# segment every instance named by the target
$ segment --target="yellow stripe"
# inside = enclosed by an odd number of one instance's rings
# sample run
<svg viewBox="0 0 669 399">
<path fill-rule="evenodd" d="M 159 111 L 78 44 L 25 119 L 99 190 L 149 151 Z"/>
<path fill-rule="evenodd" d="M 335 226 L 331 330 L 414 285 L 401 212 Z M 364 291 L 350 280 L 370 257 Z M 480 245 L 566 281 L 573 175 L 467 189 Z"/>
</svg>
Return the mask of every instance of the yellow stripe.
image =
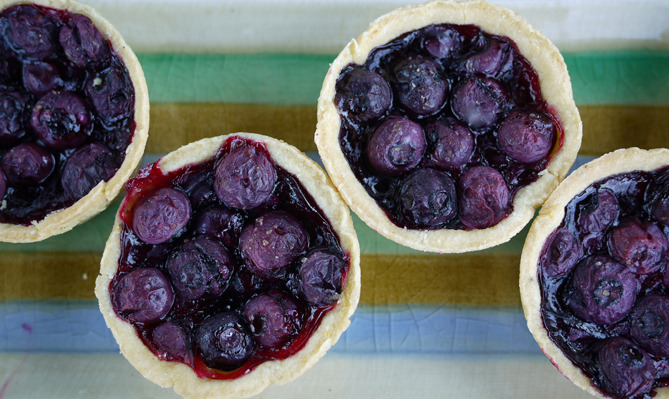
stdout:
<svg viewBox="0 0 669 399">
<path fill-rule="evenodd" d="M 297 147 L 303 151 L 316 151 L 313 136 L 316 125 L 316 108 L 312 106 L 287 106 L 240 104 L 217 104 L 153 104 L 151 110 L 151 133 L 147 146 L 147 153 L 156 154 L 163 154 L 196 140 L 228 133 L 243 131 L 265 134 L 281 139 Z M 619 148 L 635 146 L 646 148 L 666 147 L 669 133 L 666 123 L 669 118 L 669 106 L 600 106 L 579 106 L 584 128 L 584 135 L 580 155 L 600 155 Z"/>
<path fill-rule="evenodd" d="M 361 303 L 373 305 L 413 304 L 456 304 L 480 306 L 516 306 L 520 304 L 518 289 L 518 269 L 519 255 L 514 254 L 484 255 L 362 255 L 362 284 Z M 94 299 L 94 281 L 97 275 L 100 255 L 96 253 L 5 253 L 0 263 L 0 300 L 33 299 L 37 300 L 82 299 L 87 300 Z"/>
</svg>

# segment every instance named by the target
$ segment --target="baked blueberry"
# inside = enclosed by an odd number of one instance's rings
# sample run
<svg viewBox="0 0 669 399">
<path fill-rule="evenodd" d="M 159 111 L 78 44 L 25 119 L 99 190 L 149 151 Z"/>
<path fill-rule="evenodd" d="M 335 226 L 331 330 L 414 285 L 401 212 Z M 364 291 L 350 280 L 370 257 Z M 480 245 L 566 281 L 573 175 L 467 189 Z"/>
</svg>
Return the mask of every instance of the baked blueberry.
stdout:
<svg viewBox="0 0 669 399">
<path fill-rule="evenodd" d="M 460 81 L 453 90 L 451 97 L 451 106 L 453 114 L 470 127 L 475 130 L 493 128 L 503 116 L 510 101 L 507 91 L 498 81 L 492 78 L 486 77 L 473 76 L 473 77 Z"/>
<path fill-rule="evenodd" d="M 132 116 L 134 100 L 134 94 L 127 70 L 117 63 L 113 63 L 111 66 L 96 73 L 90 75 L 86 81 L 84 90 L 86 95 L 94 110 L 103 122 L 109 124 L 128 119 Z"/>
<path fill-rule="evenodd" d="M 28 91 L 37 96 L 41 96 L 53 90 L 62 88 L 65 84 L 64 79 L 63 81 L 61 68 L 56 63 L 41 61 L 31 61 L 33 62 L 28 62 L 23 65 L 22 74 L 23 85 Z"/>
<path fill-rule="evenodd" d="M 114 158 L 113 152 L 103 144 L 91 143 L 76 149 L 66 162 L 61 175 L 61 184 L 66 194 L 70 199 L 75 200 L 83 197 L 94 187 L 102 181 L 106 181 L 111 178 L 118 168 L 118 163 Z"/>
<path fill-rule="evenodd" d="M 100 33 L 89 18 L 83 15 L 74 14 L 60 30 L 59 37 L 59 41 L 64 51 L 66 57 L 75 65 L 81 68 L 91 66 L 97 68 L 105 66 L 109 63 L 111 56 L 109 45 L 107 41 Z"/>
<path fill-rule="evenodd" d="M 302 316 L 297 304 L 288 294 L 273 290 L 254 297 L 246 303 L 242 312 L 244 317 L 247 321 L 254 336 L 259 344 L 269 348 L 277 349 L 282 347 L 289 339 L 298 333 L 300 329 Z"/>
<path fill-rule="evenodd" d="M 33 108 L 31 120 L 31 126 L 43 142 L 48 146 L 58 150 L 62 150 L 76 147 L 84 143 L 93 130 L 93 117 L 84 100 L 74 93 L 53 91 L 45 95 L 37 102 Z"/>
<path fill-rule="evenodd" d="M 6 24 L 4 34 L 6 40 L 11 49 L 26 57 L 39 59 L 48 57 L 57 54 L 58 45 L 57 36 L 57 25 L 45 10 L 31 5 L 18 5 L 8 9 L 3 13 L 6 20 Z"/>
<path fill-rule="evenodd" d="M 160 351 L 164 352 L 164 358 L 171 360 L 175 360 L 185 362 L 192 362 L 192 349 L 189 335 L 176 323 L 172 321 L 166 321 L 157 326 L 153 331 L 152 335 L 152 339 L 155 343 Z"/>
<path fill-rule="evenodd" d="M 586 248 L 592 248 L 600 244 L 604 239 L 604 232 L 609 228 L 619 215 L 620 210 L 616 196 L 610 190 L 602 189 L 597 191 L 593 192 L 588 201 L 581 207 L 577 221 L 580 234 L 584 236 L 583 241 Z"/>
<path fill-rule="evenodd" d="M 447 173 L 429 168 L 415 170 L 401 181 L 397 189 L 397 195 L 400 215 L 405 219 L 405 225 L 420 228 L 431 228 L 445 223 L 451 220 L 457 213 L 457 201 L 455 184 Z"/>
<path fill-rule="evenodd" d="M 152 323 L 160 320 L 167 315 L 174 302 L 174 293 L 172 287 L 167 278 L 161 271 L 155 268 L 140 268 L 123 275 L 114 281 L 111 287 L 111 301 L 117 313 L 127 320 L 138 323 Z"/>
<path fill-rule="evenodd" d="M 392 96 L 390 85 L 382 76 L 375 72 L 360 68 L 351 68 L 338 83 L 338 88 L 337 101 L 340 105 L 342 111 L 346 113 L 347 117 L 358 123 L 371 121 L 380 117 L 385 113 L 391 104 Z"/>
<path fill-rule="evenodd" d="M 513 59 L 513 55 L 509 43 L 495 38 L 490 39 L 486 48 L 480 53 L 468 58 L 465 64 L 465 68 L 469 73 L 476 74 L 483 74 L 491 76 L 497 76 L 511 72 Z"/>
<path fill-rule="evenodd" d="M 243 364 L 252 356 L 254 348 L 254 342 L 248 324 L 238 313 L 228 311 L 213 315 L 204 320 L 196 332 L 196 340 L 200 353 L 205 364 L 210 367 L 222 370 L 232 370 L 238 368 Z"/>
<path fill-rule="evenodd" d="M 13 186 L 33 186 L 42 182 L 48 178 L 53 172 L 55 167 L 55 159 L 53 155 L 44 148 L 34 143 L 23 143 L 13 147 L 2 157 L 1 164 L 6 177 L 9 184 Z"/>
<path fill-rule="evenodd" d="M 438 59 L 451 59 L 459 56 L 464 45 L 464 36 L 456 29 L 448 27 L 438 26 L 435 31 L 427 34 L 423 40 L 423 46 L 430 55 Z"/>
<path fill-rule="evenodd" d="M 373 169 L 381 175 L 391 176 L 403 174 L 417 166 L 424 154 L 426 146 L 425 134 L 420 125 L 408 119 L 403 118 L 391 117 L 379 125 L 371 136 L 366 148 L 367 159 Z"/>
<path fill-rule="evenodd" d="M 219 239 L 222 243 L 228 247 L 232 247 L 236 245 L 245 221 L 243 215 L 223 206 L 213 205 L 200 213 L 195 222 L 194 229 L 195 233 L 212 237 Z"/>
<path fill-rule="evenodd" d="M 603 341 L 597 351 L 597 359 L 603 374 L 603 384 L 607 389 L 618 397 L 630 398 L 649 393 L 655 381 L 656 369 L 649 355 L 642 349 L 629 340 L 622 337 L 614 337 Z"/>
<path fill-rule="evenodd" d="M 552 121 L 544 115 L 532 112 L 523 112 L 517 111 L 512 113 L 502 121 L 499 129 L 498 136 L 499 144 L 502 151 L 512 158 L 520 162 L 527 163 L 533 163 L 545 159 L 553 146 L 553 142 L 556 136 L 555 127 Z"/>
<path fill-rule="evenodd" d="M 400 103 L 409 111 L 418 115 L 428 115 L 433 114 L 439 110 L 444 104 L 447 99 L 449 83 L 441 76 L 442 72 L 438 63 L 432 59 L 424 57 L 420 55 L 411 55 L 398 62 L 391 70 L 393 78 L 392 82 L 394 90 Z"/>
<path fill-rule="evenodd" d="M 549 276 L 554 277 L 562 276 L 572 270 L 580 258 L 582 253 L 582 249 L 580 244 L 574 235 L 567 228 L 562 228 L 553 232 L 546 242 L 547 248 L 543 254 L 542 263 L 544 268 L 544 272 Z"/>
<path fill-rule="evenodd" d="M 167 241 L 179 232 L 189 222 L 191 214 L 191 209 L 188 197 L 183 193 L 176 189 L 167 187 L 155 190 L 145 197 L 140 199 L 134 210 L 132 221 L 132 228 L 136 235 L 143 241 L 149 244 L 159 244 Z"/>
<path fill-rule="evenodd" d="M 476 166 L 466 170 L 459 181 L 458 202 L 461 221 L 466 226 L 479 229 L 491 227 L 496 224 L 509 213 L 509 192 L 508 187 L 503 177 L 496 169 L 486 166 Z"/>
<path fill-rule="evenodd" d="M 19 96 L 13 95 L 9 93 L 0 93 L 0 144 L 10 144 L 15 142 L 24 136 L 26 132 L 22 120 L 24 113 L 24 103 Z"/>
<path fill-rule="evenodd" d="M 471 158 L 474 152 L 475 146 L 475 141 L 473 133 L 467 127 L 452 119 L 448 124 L 436 122 L 426 128 L 428 135 L 433 137 L 435 141 L 434 148 L 430 155 L 430 159 L 434 161 L 437 166 L 446 169 L 458 169 L 467 163 Z"/>
<path fill-rule="evenodd" d="M 635 219 L 625 219 L 616 226 L 611 229 L 608 240 L 608 244 L 609 250 L 614 259 L 625 265 L 636 274 L 650 274 L 664 268 L 667 262 L 666 258 L 669 245 L 666 236 L 656 224 Z"/>
<path fill-rule="evenodd" d="M 630 317 L 630 336 L 643 348 L 653 355 L 661 357 L 669 357 L 669 298 L 662 295 L 648 295 L 639 300 L 632 311 Z"/>
<path fill-rule="evenodd" d="M 346 265 L 344 261 L 339 257 L 333 254 L 320 250 L 310 252 L 306 257 L 302 259 L 299 267 L 298 278 L 299 278 L 298 289 L 300 293 L 308 302 L 318 306 L 328 306 L 337 302 L 341 294 L 342 290 L 343 275 Z"/>
<path fill-rule="evenodd" d="M 243 146 L 233 150 L 225 156 L 216 168 L 214 188 L 219 199 L 227 206 L 240 209 L 252 209 L 264 203 L 272 193 L 277 178 L 274 166 L 268 158 L 266 152 L 254 146 Z"/>
</svg>

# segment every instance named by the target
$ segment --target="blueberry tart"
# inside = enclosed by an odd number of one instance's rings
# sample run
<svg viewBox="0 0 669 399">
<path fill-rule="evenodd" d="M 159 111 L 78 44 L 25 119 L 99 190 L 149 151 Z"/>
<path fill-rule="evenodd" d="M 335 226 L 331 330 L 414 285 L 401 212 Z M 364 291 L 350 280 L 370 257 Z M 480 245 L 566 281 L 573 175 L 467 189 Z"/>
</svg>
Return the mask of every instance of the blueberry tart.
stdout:
<svg viewBox="0 0 669 399">
<path fill-rule="evenodd" d="M 116 196 L 141 160 L 148 134 L 149 114 L 148 93 L 143 73 L 136 57 L 115 28 L 92 9 L 72 1 L 41 0 L 37 1 L 3 1 L 0 8 L 0 240 L 8 242 L 34 242 L 67 231 L 105 209 Z"/>
<path fill-rule="evenodd" d="M 148 379 L 164 387 L 173 386 L 176 392 L 187 398 L 229 398 L 251 396 L 269 385 L 289 382 L 315 363 L 337 340 L 347 326 L 360 298 L 359 246 L 348 208 L 319 166 L 295 148 L 278 140 L 255 134 L 239 133 L 194 142 L 141 169 L 126 185 L 126 193 L 104 252 L 95 291 L 103 314 L 125 357 Z"/>
<path fill-rule="evenodd" d="M 478 0 L 466 1 L 435 0 L 424 4 L 400 8 L 374 21 L 359 38 L 350 42 L 333 62 L 324 81 L 318 104 L 318 125 L 315 140 L 326 169 L 347 203 L 362 220 L 381 234 L 399 243 L 419 250 L 454 253 L 482 249 L 507 241 L 529 222 L 537 208 L 564 177 L 573 163 L 581 143 L 581 121 L 573 100 L 570 79 L 562 57 L 556 47 L 518 15 L 507 9 Z"/>
<path fill-rule="evenodd" d="M 669 149 L 645 150 L 631 148 L 609 153 L 583 166 L 566 178 L 548 198 L 531 227 L 522 253 L 520 282 L 521 298 L 529 329 L 544 352 L 564 375 L 580 387 L 595 396 L 609 398 L 634 398 L 669 397 L 669 268 L 667 264 L 669 247 Z"/>
</svg>

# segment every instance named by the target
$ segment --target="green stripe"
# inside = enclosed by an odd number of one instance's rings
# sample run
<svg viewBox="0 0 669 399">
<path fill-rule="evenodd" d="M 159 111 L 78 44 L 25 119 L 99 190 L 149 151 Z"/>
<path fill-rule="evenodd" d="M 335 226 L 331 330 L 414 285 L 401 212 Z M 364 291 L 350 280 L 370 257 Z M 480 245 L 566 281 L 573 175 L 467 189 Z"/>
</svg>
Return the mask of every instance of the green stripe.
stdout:
<svg viewBox="0 0 669 399">
<path fill-rule="evenodd" d="M 281 54 L 214 54 L 208 55 L 140 54 L 139 58 L 147 78 L 151 101 L 155 103 L 166 103 L 215 102 L 220 103 L 288 105 L 316 105 L 323 79 L 334 56 Z M 669 105 L 669 51 L 618 51 L 604 52 L 565 53 L 564 57 L 571 76 L 575 99 L 578 105 L 606 104 L 657 105 Z"/>
</svg>

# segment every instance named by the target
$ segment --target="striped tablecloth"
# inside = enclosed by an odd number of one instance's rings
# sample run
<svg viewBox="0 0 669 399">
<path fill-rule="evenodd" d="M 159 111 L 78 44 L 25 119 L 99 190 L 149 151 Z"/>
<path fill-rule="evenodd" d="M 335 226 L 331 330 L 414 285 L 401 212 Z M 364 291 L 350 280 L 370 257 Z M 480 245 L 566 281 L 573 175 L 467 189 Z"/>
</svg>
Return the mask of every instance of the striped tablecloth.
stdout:
<svg viewBox="0 0 669 399">
<path fill-rule="evenodd" d="M 461 255 L 440 255 L 415 252 L 384 239 L 354 217 L 361 244 L 362 291 L 361 304 L 344 336 L 316 366 L 290 385 L 269 388 L 259 397 L 276 398 L 313 397 L 349 398 L 358 397 L 564 398 L 588 396 L 563 378 L 542 354 L 525 326 L 518 289 L 518 263 L 527 228 L 508 243 L 490 250 Z M 336 53 L 374 18 L 402 4 L 397 1 L 252 1 L 125 0 L 117 1 L 94 0 L 89 2 L 115 24 L 138 54 L 148 81 L 151 103 L 150 135 L 144 164 L 196 139 L 239 131 L 257 132 L 283 139 L 318 159 L 313 139 L 316 120 L 315 106 L 323 78 Z M 119 201 L 97 217 L 67 233 L 36 244 L 0 244 L 0 399 L 27 398 L 124 398 L 175 397 L 175 393 L 146 381 L 124 360 L 98 309 L 93 290 L 101 255 Z M 563 51 L 584 125 L 583 143 L 577 164 L 620 147 L 667 147 L 669 138 L 669 3 L 661 1 L 596 1 L 586 4 L 576 0 L 560 1 L 499 1 L 527 18 Z"/>
</svg>

